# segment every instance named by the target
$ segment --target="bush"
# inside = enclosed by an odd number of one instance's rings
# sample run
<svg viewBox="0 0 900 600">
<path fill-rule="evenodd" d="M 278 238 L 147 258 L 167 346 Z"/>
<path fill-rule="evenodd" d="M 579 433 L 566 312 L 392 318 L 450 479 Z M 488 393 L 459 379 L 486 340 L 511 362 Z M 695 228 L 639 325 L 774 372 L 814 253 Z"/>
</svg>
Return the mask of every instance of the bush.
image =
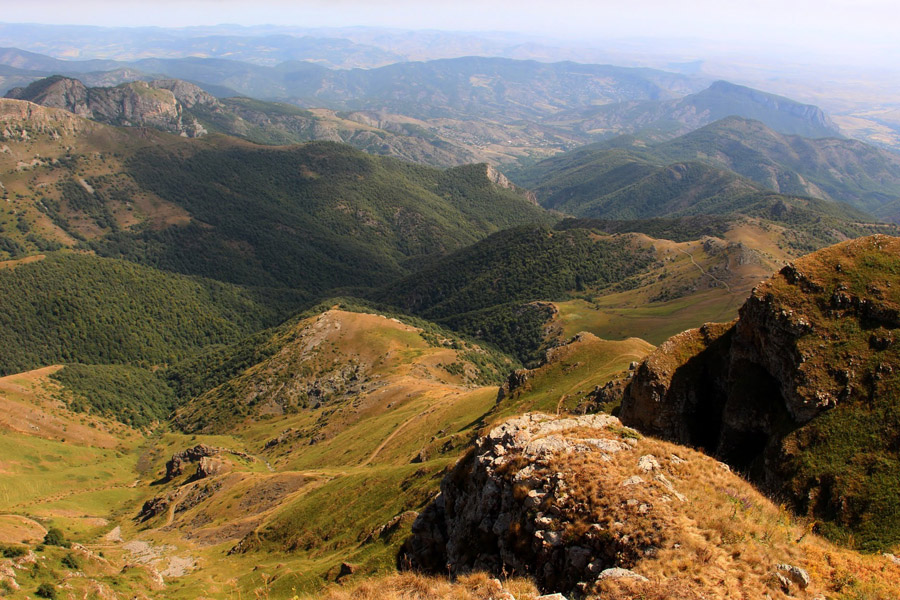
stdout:
<svg viewBox="0 0 900 600">
<path fill-rule="evenodd" d="M 43 583 L 36 589 L 35 595 L 42 598 L 51 599 L 56 599 L 56 590 L 55 586 L 49 583 Z"/>
<path fill-rule="evenodd" d="M 54 527 L 49 529 L 43 540 L 44 544 L 65 547 L 69 546 L 67 541 L 66 541 L 64 533 L 59 529 Z"/>
<path fill-rule="evenodd" d="M 61 564 L 65 567 L 72 570 L 79 570 L 80 566 L 76 557 L 72 554 L 68 554 L 61 559 Z"/>
<path fill-rule="evenodd" d="M 27 553 L 27 547 L 23 546 L 4 545 L 0 545 L 0 555 L 4 558 L 15 558 L 23 556 Z"/>
</svg>

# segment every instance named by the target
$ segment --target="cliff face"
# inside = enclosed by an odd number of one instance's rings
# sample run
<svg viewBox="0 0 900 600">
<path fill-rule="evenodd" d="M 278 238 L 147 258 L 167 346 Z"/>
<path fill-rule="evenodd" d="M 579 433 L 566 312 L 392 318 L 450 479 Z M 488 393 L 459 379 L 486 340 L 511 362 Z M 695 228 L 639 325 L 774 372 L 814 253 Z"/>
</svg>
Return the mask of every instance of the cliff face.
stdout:
<svg viewBox="0 0 900 600">
<path fill-rule="evenodd" d="M 872 528 L 866 544 L 875 548 L 900 537 L 900 512 L 880 525 L 881 533 L 868 520 L 888 509 L 868 501 L 884 492 L 884 482 L 871 478 L 871 467 L 852 464 L 841 470 L 843 458 L 872 451 L 871 459 L 889 480 L 900 480 L 897 439 L 900 429 L 900 410 L 893 394 L 900 362 L 894 339 L 900 323 L 900 238 L 873 236 L 840 244 L 800 259 L 756 288 L 742 308 L 736 324 L 710 325 L 674 336 L 642 363 L 624 394 L 621 415 L 623 422 L 653 435 L 701 447 L 739 468 L 770 490 L 790 495 L 800 510 L 832 522 L 847 533 Z"/>
<path fill-rule="evenodd" d="M 30 102 L 11 99 L 0 98 L 0 139 L 29 139 L 29 133 L 48 133 L 54 137 L 75 134 L 92 128 L 91 122 L 73 115 L 68 111 L 40 106 Z"/>
<path fill-rule="evenodd" d="M 189 137 L 197 137 L 207 132 L 194 118 L 184 114 L 184 109 L 199 103 L 206 104 L 217 102 L 214 98 L 192 84 L 173 80 L 165 80 L 149 83 L 138 81 L 111 87 L 88 88 L 78 80 L 57 76 L 35 82 L 27 87 L 13 89 L 7 94 L 8 98 L 25 100 L 48 107 L 64 109 L 77 115 L 112 125 L 137 126 L 148 126 Z"/>
</svg>

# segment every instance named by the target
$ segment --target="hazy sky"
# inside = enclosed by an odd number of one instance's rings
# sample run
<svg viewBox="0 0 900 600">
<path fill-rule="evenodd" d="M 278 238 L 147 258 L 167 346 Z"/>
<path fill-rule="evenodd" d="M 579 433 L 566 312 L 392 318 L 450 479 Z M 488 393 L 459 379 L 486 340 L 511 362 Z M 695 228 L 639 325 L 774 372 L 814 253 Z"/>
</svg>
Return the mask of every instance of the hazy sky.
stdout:
<svg viewBox="0 0 900 600">
<path fill-rule="evenodd" d="M 560 38 L 595 40 L 639 36 L 681 38 L 798 46 L 829 55 L 869 55 L 885 61 L 900 61 L 900 0 L 523 0 L 457 0 L 453 2 L 420 0 L 34 0 L 27 2 L 1 0 L 0 21 L 69 24 L 189 26 L 225 23 L 312 26 L 341 26 L 364 25 L 418 29 L 431 28 L 474 31 L 493 30 L 548 34 Z"/>
</svg>

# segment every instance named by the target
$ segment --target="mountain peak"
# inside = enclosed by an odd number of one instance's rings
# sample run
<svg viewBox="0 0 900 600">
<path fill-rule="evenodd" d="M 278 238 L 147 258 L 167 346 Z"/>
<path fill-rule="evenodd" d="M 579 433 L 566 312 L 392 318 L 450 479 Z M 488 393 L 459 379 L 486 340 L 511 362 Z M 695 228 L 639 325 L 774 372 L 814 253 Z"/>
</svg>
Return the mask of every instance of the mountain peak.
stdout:
<svg viewBox="0 0 900 600">
<path fill-rule="evenodd" d="M 805 104 L 787 98 L 723 80 L 715 81 L 707 90 L 694 95 L 698 100 L 710 104 L 726 103 L 734 106 L 733 112 L 739 107 L 741 116 L 762 121 L 770 127 L 783 133 L 792 133 L 812 137 L 831 137 L 840 135 L 839 128 L 823 110 L 815 105 Z M 776 121 L 772 120 L 771 112 L 781 116 Z"/>
</svg>

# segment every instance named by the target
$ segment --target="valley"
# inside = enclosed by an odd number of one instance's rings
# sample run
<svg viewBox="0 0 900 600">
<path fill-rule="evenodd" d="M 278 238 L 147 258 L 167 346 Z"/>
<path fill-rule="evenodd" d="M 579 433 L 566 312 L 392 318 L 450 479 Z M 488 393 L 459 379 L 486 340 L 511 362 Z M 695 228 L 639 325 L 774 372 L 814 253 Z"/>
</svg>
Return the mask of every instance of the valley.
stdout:
<svg viewBox="0 0 900 600">
<path fill-rule="evenodd" d="M 419 48 L 419 35 L 334 32 L 333 38 L 272 33 L 259 36 L 147 28 L 94 48 L 79 29 L 59 28 L 56 42 L 0 54 L 0 268 L 0 597 L 88 599 L 500 599 L 753 598 L 823 600 L 893 600 L 900 585 L 900 455 L 896 398 L 900 217 L 900 161 L 887 134 L 810 104 L 703 74 L 532 57 L 561 53 L 537 46 L 502 50 L 515 56 L 469 56 L 453 48 L 502 47 L 501 41 L 433 33 L 434 56 Z M 22 37 L 0 23 L 0 40 Z"/>
</svg>

